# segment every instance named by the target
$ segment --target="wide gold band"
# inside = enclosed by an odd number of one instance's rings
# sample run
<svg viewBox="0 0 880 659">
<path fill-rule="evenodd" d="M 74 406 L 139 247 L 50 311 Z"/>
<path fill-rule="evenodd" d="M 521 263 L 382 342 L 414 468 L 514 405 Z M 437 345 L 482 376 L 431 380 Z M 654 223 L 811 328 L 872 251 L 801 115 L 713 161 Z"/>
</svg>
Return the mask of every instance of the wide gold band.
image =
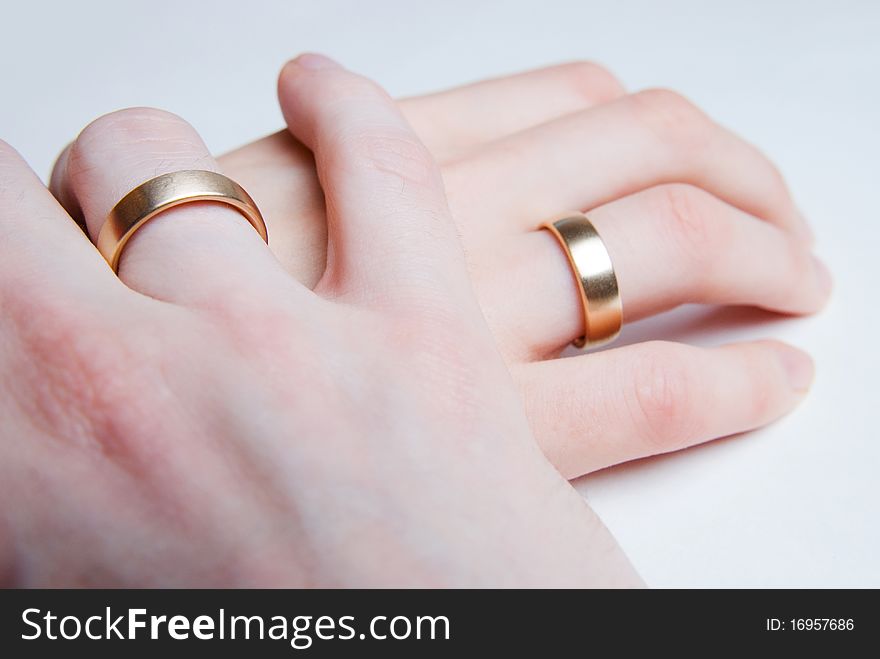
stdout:
<svg viewBox="0 0 880 659">
<path fill-rule="evenodd" d="M 240 212 L 268 244 L 268 236 L 264 221 L 254 201 L 240 185 L 219 173 L 201 170 L 186 170 L 164 174 L 143 183 L 129 192 L 114 206 L 100 230 L 96 243 L 97 248 L 113 269 L 117 272 L 120 257 L 126 244 L 138 229 L 161 212 L 186 203 L 200 201 L 214 201 L 230 205 Z"/>
<path fill-rule="evenodd" d="M 580 295 L 584 317 L 584 335 L 572 342 L 578 348 L 593 347 L 610 342 L 618 336 L 622 323 L 622 306 L 616 278 L 609 253 L 594 226 L 584 214 L 578 213 L 541 226 L 554 235 L 565 252 L 575 277 Z"/>
</svg>

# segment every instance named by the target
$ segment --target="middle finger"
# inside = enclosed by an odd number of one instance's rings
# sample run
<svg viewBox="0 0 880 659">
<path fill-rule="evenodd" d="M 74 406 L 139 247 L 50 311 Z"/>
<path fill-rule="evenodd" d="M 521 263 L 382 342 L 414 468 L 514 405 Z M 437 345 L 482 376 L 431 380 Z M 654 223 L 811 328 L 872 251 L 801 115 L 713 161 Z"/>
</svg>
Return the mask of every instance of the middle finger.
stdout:
<svg viewBox="0 0 880 659">
<path fill-rule="evenodd" d="M 558 119 L 498 141 L 473 156 L 446 167 L 444 173 L 454 216 L 476 220 L 461 222 L 473 244 L 517 228 L 527 230 L 561 210 L 591 208 L 656 185 L 676 182 L 696 185 L 746 212 L 776 225 L 809 243 L 812 233 L 796 207 L 777 168 L 755 148 L 711 121 L 688 101 L 670 91 L 649 90 Z"/>
</svg>

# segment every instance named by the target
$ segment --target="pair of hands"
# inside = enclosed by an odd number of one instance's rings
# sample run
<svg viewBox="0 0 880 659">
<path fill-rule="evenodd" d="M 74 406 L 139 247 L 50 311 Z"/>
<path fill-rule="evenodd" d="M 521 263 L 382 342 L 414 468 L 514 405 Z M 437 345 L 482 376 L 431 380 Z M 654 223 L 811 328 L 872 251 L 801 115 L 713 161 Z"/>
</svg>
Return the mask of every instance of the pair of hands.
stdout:
<svg viewBox="0 0 880 659">
<path fill-rule="evenodd" d="M 547 360 L 582 332 L 574 278 L 551 235 L 533 230 L 542 220 L 572 208 L 588 209 L 615 262 L 627 322 L 688 302 L 751 304 L 786 313 L 808 313 L 819 309 L 831 288 L 826 271 L 810 254 L 808 231 L 776 170 L 760 154 L 669 91 L 625 95 L 613 77 L 592 64 L 557 67 L 394 104 L 378 87 L 318 56 L 304 56 L 284 67 L 278 91 L 289 129 L 214 161 L 192 127 L 168 113 L 137 108 L 108 115 L 91 124 L 60 157 L 48 192 L 12 150 L 4 146 L 0 163 L 0 382 L 3 425 L 0 466 L 0 562 L 9 581 L 20 584 L 241 585 L 633 585 L 639 580 L 614 541 L 565 479 L 611 464 L 759 426 L 792 409 L 809 384 L 813 370 L 807 356 L 781 343 L 758 342 L 705 350 L 670 343 L 647 343 L 564 360 Z M 94 238 L 109 210 L 130 188 L 159 173 L 193 168 L 221 170 L 249 190 L 267 219 L 274 257 L 234 211 L 213 204 L 190 204 L 166 212 L 135 234 L 115 278 L 70 217 L 83 221 Z"/>
</svg>

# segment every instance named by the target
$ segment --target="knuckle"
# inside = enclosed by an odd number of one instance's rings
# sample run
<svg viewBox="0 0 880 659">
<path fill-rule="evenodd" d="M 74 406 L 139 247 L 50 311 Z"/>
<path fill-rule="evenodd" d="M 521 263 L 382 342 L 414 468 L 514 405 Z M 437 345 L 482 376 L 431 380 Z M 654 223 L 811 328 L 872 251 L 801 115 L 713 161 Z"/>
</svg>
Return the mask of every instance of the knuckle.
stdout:
<svg viewBox="0 0 880 659">
<path fill-rule="evenodd" d="M 116 111 L 97 118 L 84 128 L 70 147 L 67 159 L 67 175 L 75 189 L 90 189 L 95 182 L 92 178 L 94 174 L 105 169 L 108 155 L 112 153 L 113 161 L 131 163 L 125 170 L 142 171 L 149 165 L 153 164 L 158 175 L 172 162 L 189 162 L 194 167 L 200 167 L 202 161 L 209 159 L 204 145 L 196 130 L 182 118 L 170 112 L 150 107 L 136 107 Z"/>
<path fill-rule="evenodd" d="M 307 100 L 307 106 L 331 111 L 321 113 L 317 120 L 322 121 L 337 116 L 336 112 L 340 110 L 345 114 L 359 109 L 368 104 L 381 104 L 394 107 L 395 102 L 387 91 L 375 81 L 342 69 L 321 72 L 321 75 L 303 75 L 301 67 L 284 67 L 279 83 L 289 94 Z M 295 75 L 289 75 L 287 71 L 297 71 Z"/>
<path fill-rule="evenodd" d="M 308 85 L 302 88 L 301 93 L 310 93 L 310 106 L 333 107 L 333 112 L 318 113 L 315 117 L 318 136 L 316 147 L 328 167 L 338 170 L 356 172 L 370 171 L 387 176 L 388 186 L 415 185 L 436 185 L 440 181 L 439 168 L 431 154 L 401 118 L 393 100 L 381 86 L 369 79 L 342 71 L 336 71 L 332 75 L 306 76 Z M 371 108 L 376 111 L 364 114 L 364 108 Z"/>
<path fill-rule="evenodd" d="M 706 274 L 711 268 L 727 239 L 722 223 L 713 221 L 712 211 L 708 194 L 696 187 L 685 184 L 673 184 L 658 187 L 658 215 L 661 219 L 664 232 L 683 262 L 690 271 L 696 270 L 697 274 Z"/>
<path fill-rule="evenodd" d="M 353 93 L 360 97 L 367 97 L 372 96 L 376 100 L 383 103 L 393 104 L 394 100 L 387 91 L 377 82 L 368 78 L 358 75 L 354 75 L 348 74 L 348 78 L 340 82 L 350 86 Z"/>
<path fill-rule="evenodd" d="M 379 131 L 358 131 L 342 137 L 339 151 L 343 162 L 338 165 L 360 168 L 365 166 L 390 178 L 394 185 L 410 185 L 429 186 L 435 184 L 439 179 L 439 170 L 433 158 L 426 148 L 415 136 L 404 130 L 386 130 Z"/>
<path fill-rule="evenodd" d="M 80 174 L 87 173 L 103 162 L 103 156 L 112 151 L 119 153 L 128 147 L 132 147 L 133 157 L 137 157 L 137 163 L 140 167 L 151 158 L 158 162 L 167 161 L 169 157 L 186 156 L 196 158 L 205 158 L 205 148 L 196 131 L 184 120 L 175 114 L 155 108 L 139 107 L 120 110 L 104 115 L 93 121 L 83 129 L 70 148 L 67 167 L 69 176 L 75 180 Z M 161 139 L 161 144 L 156 144 L 157 139 Z"/>
<path fill-rule="evenodd" d="M 637 119 L 645 124 L 663 140 L 679 148 L 689 151 L 704 148 L 711 135 L 711 123 L 706 115 L 689 100 L 677 92 L 666 89 L 658 88 L 640 91 L 630 97 L 634 105 Z"/>
<path fill-rule="evenodd" d="M 395 103 L 389 93 L 378 83 L 368 78 L 343 69 L 337 69 L 331 72 L 323 72 L 319 75 L 297 76 L 296 80 L 303 84 L 298 87 L 299 93 L 308 94 L 320 101 L 334 104 L 352 102 L 377 101 L 390 104 Z"/>
<path fill-rule="evenodd" d="M 643 345 L 643 352 L 635 365 L 630 409 L 636 429 L 647 444 L 654 449 L 666 451 L 685 445 L 693 434 L 694 426 L 696 386 L 693 375 L 681 347 L 671 343 L 654 342 Z"/>
<path fill-rule="evenodd" d="M 606 101 L 621 96 L 625 91 L 620 81 L 605 67 L 596 63 L 588 61 L 578 61 L 563 65 L 564 72 L 575 91 L 589 102 Z"/>
<path fill-rule="evenodd" d="M 126 142 L 155 137 L 157 133 L 164 134 L 170 128 L 188 125 L 182 118 L 168 111 L 147 107 L 134 107 L 115 111 L 104 115 L 94 120 L 83 129 L 76 141 L 80 145 L 89 143 L 95 139 L 105 139 L 109 136 L 125 138 Z"/>
</svg>

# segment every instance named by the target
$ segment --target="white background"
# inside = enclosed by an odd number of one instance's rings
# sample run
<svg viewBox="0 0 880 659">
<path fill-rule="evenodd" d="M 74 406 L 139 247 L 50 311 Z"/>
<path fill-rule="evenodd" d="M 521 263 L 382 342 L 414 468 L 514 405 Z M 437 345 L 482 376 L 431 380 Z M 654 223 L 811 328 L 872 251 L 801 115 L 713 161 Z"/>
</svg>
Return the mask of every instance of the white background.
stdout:
<svg viewBox="0 0 880 659">
<path fill-rule="evenodd" d="M 681 90 L 719 120 L 761 146 L 781 166 L 818 235 L 817 251 L 829 262 L 836 279 L 836 295 L 826 312 L 812 319 L 776 319 L 760 314 L 689 309 L 628 328 L 624 340 L 658 336 L 708 344 L 770 334 L 808 349 L 817 361 L 817 381 L 802 409 L 766 430 L 594 475 L 577 484 L 616 535 L 650 586 L 880 586 L 880 434 L 878 430 L 880 234 L 877 193 L 880 175 L 880 2 L 768 2 L 594 1 L 490 2 L 483 0 L 269 2 L 265 1 L 3 2 L 0 25 L 0 137 L 15 145 L 44 177 L 57 151 L 94 116 L 128 105 L 154 105 L 177 112 L 194 124 L 217 153 L 282 127 L 274 96 L 276 72 L 285 60 L 304 49 L 324 52 L 381 82 L 396 95 L 407 95 L 561 60 L 594 59 L 610 67 L 628 87 L 663 86 Z"/>
</svg>

